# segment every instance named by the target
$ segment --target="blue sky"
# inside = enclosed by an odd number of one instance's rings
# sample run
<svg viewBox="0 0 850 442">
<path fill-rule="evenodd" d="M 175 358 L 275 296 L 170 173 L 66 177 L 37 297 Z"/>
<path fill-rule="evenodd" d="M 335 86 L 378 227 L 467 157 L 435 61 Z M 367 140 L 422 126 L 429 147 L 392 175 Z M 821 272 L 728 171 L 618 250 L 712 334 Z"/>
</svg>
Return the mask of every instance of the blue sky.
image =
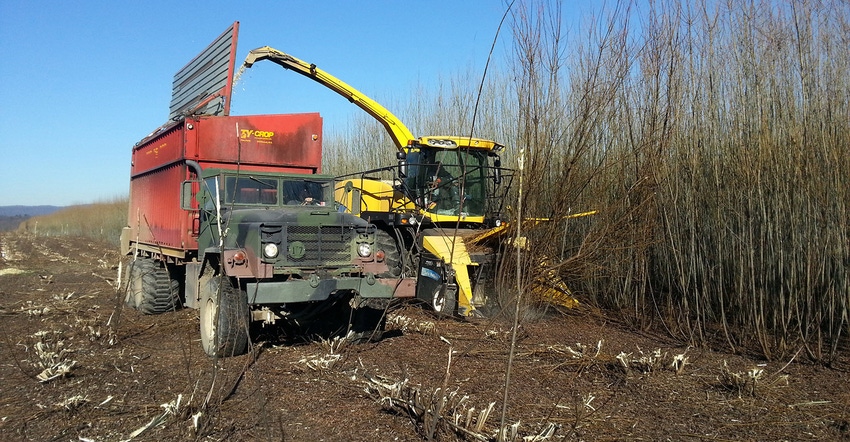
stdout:
<svg viewBox="0 0 850 442">
<path fill-rule="evenodd" d="M 315 64 L 374 98 L 391 102 L 410 92 L 416 84 L 435 84 L 439 76 L 469 69 L 482 70 L 505 6 L 501 0 L 455 1 L 301 1 L 251 2 L 215 1 L 194 2 L 42 1 L 2 0 L 0 8 L 0 136 L 0 205 L 63 205 L 87 203 L 127 195 L 131 146 L 167 120 L 173 75 L 233 22 L 240 21 L 237 63 L 253 48 L 268 45 Z M 319 111 L 325 119 L 325 132 L 342 127 L 359 110 L 330 91 L 270 63 L 258 63 L 243 76 L 234 92 L 231 113 L 238 115 Z M 505 59 L 511 29 L 503 28 L 497 58 Z"/>
</svg>

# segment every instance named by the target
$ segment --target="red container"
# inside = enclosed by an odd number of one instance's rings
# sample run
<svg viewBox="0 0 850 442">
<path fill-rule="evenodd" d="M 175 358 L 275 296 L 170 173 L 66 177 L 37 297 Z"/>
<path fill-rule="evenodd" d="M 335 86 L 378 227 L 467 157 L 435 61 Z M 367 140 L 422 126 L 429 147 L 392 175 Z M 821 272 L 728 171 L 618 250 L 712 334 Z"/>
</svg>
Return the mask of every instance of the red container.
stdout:
<svg viewBox="0 0 850 442">
<path fill-rule="evenodd" d="M 197 179 L 186 165 L 186 160 L 196 161 L 203 169 L 214 168 L 248 171 L 313 174 L 321 172 L 322 140 L 322 120 L 318 113 L 301 114 L 238 116 L 208 116 L 192 117 L 163 127 L 135 145 L 132 152 L 130 194 L 127 239 L 152 252 L 185 259 L 186 251 L 197 250 L 195 218 L 198 212 L 182 210 L 180 200 L 182 182 L 189 179 Z"/>
</svg>

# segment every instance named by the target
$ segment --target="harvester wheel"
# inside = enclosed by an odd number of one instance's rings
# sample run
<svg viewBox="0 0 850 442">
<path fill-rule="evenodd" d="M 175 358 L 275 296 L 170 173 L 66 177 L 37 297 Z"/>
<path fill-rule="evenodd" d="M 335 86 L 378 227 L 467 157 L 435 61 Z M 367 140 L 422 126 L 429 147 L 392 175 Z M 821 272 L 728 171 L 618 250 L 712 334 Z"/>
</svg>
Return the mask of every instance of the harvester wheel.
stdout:
<svg viewBox="0 0 850 442">
<path fill-rule="evenodd" d="M 238 287 L 234 287 L 229 277 L 220 275 L 205 278 L 201 284 L 200 329 L 202 347 L 207 355 L 213 357 L 224 357 L 241 355 L 247 352 L 249 340 L 249 312 L 246 292 Z M 204 271 L 213 273 L 209 267 Z"/>
<path fill-rule="evenodd" d="M 382 250 L 385 255 L 385 261 L 389 268 L 388 272 L 384 272 L 377 275 L 378 277 L 389 278 L 396 278 L 402 275 L 402 265 L 401 254 L 394 238 L 386 231 L 378 229 L 376 233 L 376 250 Z"/>
<path fill-rule="evenodd" d="M 158 314 L 177 309 L 180 305 L 179 288 L 179 281 L 172 278 L 163 263 L 155 261 L 153 259 L 141 257 L 130 263 L 131 267 L 128 288 L 130 292 L 127 300 L 127 304 L 145 314 Z"/>
<path fill-rule="evenodd" d="M 457 288 L 455 285 L 441 284 L 435 290 L 431 300 L 431 306 L 439 315 L 453 316 L 457 308 Z"/>
</svg>

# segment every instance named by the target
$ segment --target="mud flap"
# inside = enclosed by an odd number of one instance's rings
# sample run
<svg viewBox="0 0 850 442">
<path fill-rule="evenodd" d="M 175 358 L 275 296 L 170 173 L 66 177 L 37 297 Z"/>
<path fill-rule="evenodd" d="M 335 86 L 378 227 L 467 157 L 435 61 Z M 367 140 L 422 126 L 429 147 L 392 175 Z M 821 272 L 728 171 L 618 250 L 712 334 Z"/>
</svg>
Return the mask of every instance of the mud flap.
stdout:
<svg viewBox="0 0 850 442">
<path fill-rule="evenodd" d="M 185 265 L 185 281 L 184 285 L 185 289 L 185 305 L 187 308 L 198 309 L 200 305 L 199 277 L 201 270 L 201 263 L 195 262 L 187 262 Z"/>
</svg>

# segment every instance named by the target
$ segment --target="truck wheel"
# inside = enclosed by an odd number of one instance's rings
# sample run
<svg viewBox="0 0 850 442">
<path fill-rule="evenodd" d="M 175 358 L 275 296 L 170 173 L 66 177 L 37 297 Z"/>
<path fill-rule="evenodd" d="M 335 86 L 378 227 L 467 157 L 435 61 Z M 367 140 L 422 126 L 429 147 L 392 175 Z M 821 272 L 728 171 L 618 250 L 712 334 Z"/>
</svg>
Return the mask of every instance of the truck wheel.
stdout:
<svg viewBox="0 0 850 442">
<path fill-rule="evenodd" d="M 364 299 L 360 303 L 353 311 L 352 320 L 348 337 L 349 340 L 355 343 L 375 342 L 380 341 L 385 330 L 386 322 L 386 310 L 390 300 L 388 299 Z"/>
<path fill-rule="evenodd" d="M 213 357 L 224 357 L 241 355 L 247 352 L 249 337 L 248 329 L 249 323 L 249 312 L 246 292 L 232 285 L 228 276 L 214 275 L 201 284 L 200 325 L 201 342 L 206 355 Z"/>
<path fill-rule="evenodd" d="M 131 259 L 127 263 L 126 271 L 127 273 L 127 283 L 126 287 L 127 293 L 125 300 L 126 305 L 135 309 L 140 301 L 144 296 L 143 294 L 145 289 L 143 280 L 145 275 L 153 270 L 153 261 L 146 258 Z"/>
<path fill-rule="evenodd" d="M 167 269 L 164 265 L 149 258 L 137 258 L 131 265 L 130 277 L 128 287 L 130 293 L 126 304 L 145 314 L 157 314 L 175 310 L 180 307 L 179 288 L 179 281 L 171 278 Z"/>
<path fill-rule="evenodd" d="M 385 261 L 389 268 L 387 272 L 384 272 L 377 275 L 378 277 L 389 278 L 396 278 L 402 275 L 402 265 L 401 254 L 394 238 L 386 231 L 379 229 L 376 232 L 376 250 L 382 250 L 385 255 Z"/>
</svg>

